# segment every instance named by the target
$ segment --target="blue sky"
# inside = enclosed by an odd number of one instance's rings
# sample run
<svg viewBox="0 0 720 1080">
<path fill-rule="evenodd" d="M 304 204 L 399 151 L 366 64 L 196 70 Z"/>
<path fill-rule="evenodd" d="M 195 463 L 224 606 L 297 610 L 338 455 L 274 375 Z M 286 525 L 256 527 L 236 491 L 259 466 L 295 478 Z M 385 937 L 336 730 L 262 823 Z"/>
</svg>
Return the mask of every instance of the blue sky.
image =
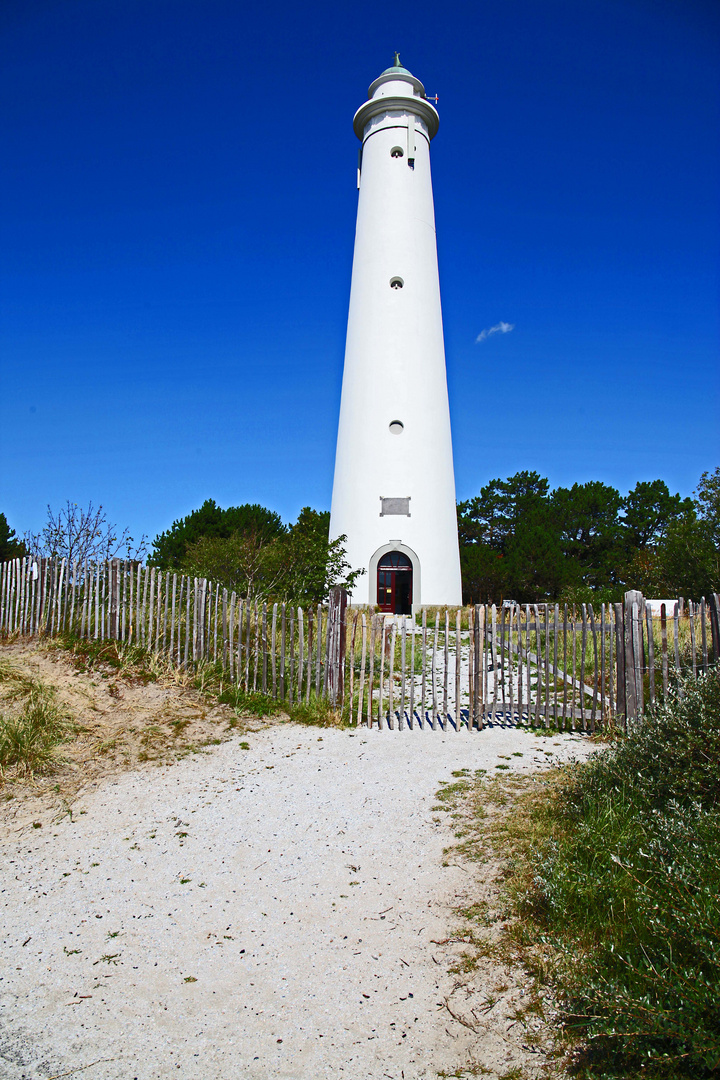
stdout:
<svg viewBox="0 0 720 1080">
<path fill-rule="evenodd" d="M 46 504 L 101 502 L 112 520 L 151 537 L 212 496 L 221 506 L 260 501 L 292 521 L 303 505 L 329 509 L 357 200 L 352 115 L 395 50 L 438 100 L 441 123 L 432 158 L 458 499 L 472 496 L 490 478 L 534 468 L 558 486 L 598 478 L 625 491 L 638 480 L 660 478 L 685 495 L 719 460 L 719 352 L 720 6 L 713 0 L 493 0 L 483 3 L 252 4 L 222 0 L 4 0 L 0 10 L 0 133 L 5 161 L 0 180 L 0 506 L 19 533 L 42 527 Z M 514 329 L 477 337 L 503 321 Z"/>
</svg>

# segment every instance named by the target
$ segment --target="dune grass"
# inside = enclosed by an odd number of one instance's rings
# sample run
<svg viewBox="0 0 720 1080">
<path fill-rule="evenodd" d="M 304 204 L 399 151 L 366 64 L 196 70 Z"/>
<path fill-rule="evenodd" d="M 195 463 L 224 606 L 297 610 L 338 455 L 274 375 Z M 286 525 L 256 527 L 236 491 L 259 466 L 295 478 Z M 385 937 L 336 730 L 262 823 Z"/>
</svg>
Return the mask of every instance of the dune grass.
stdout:
<svg viewBox="0 0 720 1080">
<path fill-rule="evenodd" d="M 576 1043 L 575 1074 L 587 1078 L 710 1078 L 720 1075 L 720 713 L 720 670 L 716 665 L 707 676 L 685 681 L 675 696 L 628 735 L 583 763 L 555 770 L 543 782 L 513 793 L 511 809 L 499 816 L 493 844 L 508 855 L 504 888 L 517 921 L 511 932 L 540 977 L 551 979 L 559 1001 L 565 1033 Z"/>
<path fill-rule="evenodd" d="M 40 680 L 20 671 L 4 658 L 0 658 L 0 696 L 2 707 L 0 714 L 0 782 L 11 771 L 15 776 L 28 777 L 49 772 L 61 762 L 57 747 L 69 737 L 72 730 L 71 717 L 57 700 L 55 691 Z"/>
</svg>

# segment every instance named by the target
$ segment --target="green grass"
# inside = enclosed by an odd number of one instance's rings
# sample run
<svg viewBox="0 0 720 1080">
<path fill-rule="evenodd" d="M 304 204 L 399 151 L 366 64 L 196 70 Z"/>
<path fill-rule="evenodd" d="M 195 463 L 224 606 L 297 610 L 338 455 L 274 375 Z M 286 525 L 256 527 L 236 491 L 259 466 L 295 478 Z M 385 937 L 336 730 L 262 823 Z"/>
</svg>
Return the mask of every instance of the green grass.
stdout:
<svg viewBox="0 0 720 1080">
<path fill-rule="evenodd" d="M 716 666 L 708 676 L 682 683 L 683 698 L 675 697 L 645 720 L 639 728 L 581 765 L 555 770 L 551 779 L 520 796 L 497 829 L 496 838 L 512 851 L 507 867 L 506 890 L 520 922 L 516 934 L 530 951 L 543 956 L 543 971 L 554 981 L 566 1032 L 578 1041 L 577 1075 L 590 1078 L 712 1078 L 720 1073 L 720 671 Z"/>
<path fill-rule="evenodd" d="M 29 777 L 50 772 L 60 763 L 57 747 L 70 736 L 72 728 L 71 720 L 67 712 L 58 702 L 54 690 L 39 680 L 17 670 L 4 659 L 0 665 L 0 685 L 5 704 L 11 708 L 9 712 L 0 712 L 0 782 L 10 769 L 18 776 Z"/>
</svg>

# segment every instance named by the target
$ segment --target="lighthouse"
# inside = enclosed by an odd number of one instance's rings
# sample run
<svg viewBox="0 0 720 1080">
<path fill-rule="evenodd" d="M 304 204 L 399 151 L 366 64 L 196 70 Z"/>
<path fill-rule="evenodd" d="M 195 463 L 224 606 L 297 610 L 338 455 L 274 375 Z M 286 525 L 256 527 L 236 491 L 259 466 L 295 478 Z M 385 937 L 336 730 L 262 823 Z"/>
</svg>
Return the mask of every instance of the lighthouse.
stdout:
<svg viewBox="0 0 720 1080">
<path fill-rule="evenodd" d="M 408 614 L 421 605 L 460 605 L 461 585 L 453 463 L 430 164 L 430 143 L 439 127 L 439 114 L 426 98 L 423 84 L 404 67 L 395 53 L 395 63 L 370 84 L 367 100 L 356 112 L 352 126 L 361 143 L 358 168 L 359 195 L 330 526 L 331 539 L 345 534 L 347 558 L 352 568 L 365 568 L 352 594 L 352 603 L 376 605 L 384 612 Z"/>
</svg>

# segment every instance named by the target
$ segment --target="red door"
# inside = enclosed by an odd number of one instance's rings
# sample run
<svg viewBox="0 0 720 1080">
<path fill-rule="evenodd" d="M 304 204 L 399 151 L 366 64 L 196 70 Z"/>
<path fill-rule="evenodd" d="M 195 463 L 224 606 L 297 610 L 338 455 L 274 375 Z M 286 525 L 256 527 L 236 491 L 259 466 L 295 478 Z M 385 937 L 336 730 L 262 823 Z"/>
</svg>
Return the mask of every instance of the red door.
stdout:
<svg viewBox="0 0 720 1080">
<path fill-rule="evenodd" d="M 401 552 L 393 551 L 382 556 L 378 565 L 377 594 L 377 604 L 382 612 L 398 614 L 412 614 L 412 564 L 409 558 Z"/>
</svg>

